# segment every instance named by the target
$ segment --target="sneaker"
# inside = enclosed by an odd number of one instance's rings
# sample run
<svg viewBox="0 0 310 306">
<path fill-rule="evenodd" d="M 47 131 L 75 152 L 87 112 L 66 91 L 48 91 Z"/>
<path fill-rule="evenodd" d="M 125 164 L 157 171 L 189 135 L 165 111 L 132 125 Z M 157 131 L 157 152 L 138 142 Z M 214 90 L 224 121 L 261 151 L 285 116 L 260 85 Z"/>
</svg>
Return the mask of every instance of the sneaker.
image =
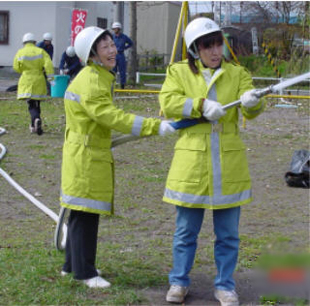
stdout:
<svg viewBox="0 0 310 306">
<path fill-rule="evenodd" d="M 176 303 L 183 303 L 184 300 L 189 291 L 188 287 L 176 285 L 171 285 L 169 291 L 167 292 L 166 299 L 167 302 Z"/>
<path fill-rule="evenodd" d="M 85 280 L 83 280 L 83 283 L 87 285 L 90 288 L 107 288 L 111 286 L 111 284 L 101 277 L 99 276 L 98 276 Z"/>
<path fill-rule="evenodd" d="M 41 120 L 40 118 L 36 118 L 34 122 L 34 126 L 35 132 L 39 135 L 41 135 L 43 132 L 41 125 Z"/>
<path fill-rule="evenodd" d="M 33 126 L 29 125 L 30 134 L 31 133 L 35 133 L 35 128 Z"/>
<path fill-rule="evenodd" d="M 60 272 L 61 276 L 65 276 L 71 273 L 72 272 L 67 272 L 63 270 Z M 97 269 L 97 272 L 99 276 L 102 274 L 101 270 Z"/>
<path fill-rule="evenodd" d="M 62 270 L 60 273 L 61 276 L 65 276 L 71 273 L 69 272 L 65 272 L 67 271 Z"/>
<path fill-rule="evenodd" d="M 221 306 L 239 306 L 239 302 L 237 293 L 234 290 L 230 291 L 220 290 L 216 289 L 214 294 L 216 299 L 221 302 Z"/>
</svg>

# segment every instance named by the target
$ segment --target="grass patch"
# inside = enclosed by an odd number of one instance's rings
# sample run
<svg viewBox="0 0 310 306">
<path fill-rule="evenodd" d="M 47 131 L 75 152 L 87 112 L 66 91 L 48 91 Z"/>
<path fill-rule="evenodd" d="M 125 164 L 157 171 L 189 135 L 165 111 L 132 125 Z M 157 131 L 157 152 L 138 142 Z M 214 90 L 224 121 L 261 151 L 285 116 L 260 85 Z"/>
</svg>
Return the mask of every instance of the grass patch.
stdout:
<svg viewBox="0 0 310 306">
<path fill-rule="evenodd" d="M 260 297 L 260 303 L 263 305 L 276 305 L 283 304 L 299 306 L 304 306 L 309 305 L 308 302 L 308 300 L 304 299 L 292 298 L 276 295 L 267 295 L 269 296 L 264 296 Z"/>
<path fill-rule="evenodd" d="M 40 158 L 49 160 L 54 159 L 57 157 L 54 155 L 49 155 L 43 154 L 39 156 Z"/>
</svg>

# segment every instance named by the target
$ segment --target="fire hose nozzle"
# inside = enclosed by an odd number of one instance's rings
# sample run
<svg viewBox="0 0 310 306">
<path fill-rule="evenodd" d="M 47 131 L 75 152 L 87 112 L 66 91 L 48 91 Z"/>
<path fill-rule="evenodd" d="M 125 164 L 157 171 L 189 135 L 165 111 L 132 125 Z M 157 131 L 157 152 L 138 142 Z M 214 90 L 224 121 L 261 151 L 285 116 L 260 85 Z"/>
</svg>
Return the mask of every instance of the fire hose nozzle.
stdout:
<svg viewBox="0 0 310 306">
<path fill-rule="evenodd" d="M 266 88 L 260 89 L 255 90 L 255 96 L 258 98 L 260 98 L 272 92 L 273 92 L 273 87 L 272 85 Z"/>
</svg>

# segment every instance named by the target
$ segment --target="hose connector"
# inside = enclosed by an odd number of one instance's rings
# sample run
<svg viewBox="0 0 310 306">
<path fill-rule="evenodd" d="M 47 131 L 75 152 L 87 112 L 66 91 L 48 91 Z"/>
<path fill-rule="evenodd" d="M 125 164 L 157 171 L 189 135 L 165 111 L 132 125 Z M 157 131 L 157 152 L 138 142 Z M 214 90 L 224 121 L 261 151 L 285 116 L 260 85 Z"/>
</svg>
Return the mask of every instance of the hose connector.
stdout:
<svg viewBox="0 0 310 306">
<path fill-rule="evenodd" d="M 271 84 L 271 86 L 261 89 L 256 89 L 255 92 L 255 96 L 258 98 L 260 98 L 274 91 L 272 89 L 273 86 Z"/>
</svg>

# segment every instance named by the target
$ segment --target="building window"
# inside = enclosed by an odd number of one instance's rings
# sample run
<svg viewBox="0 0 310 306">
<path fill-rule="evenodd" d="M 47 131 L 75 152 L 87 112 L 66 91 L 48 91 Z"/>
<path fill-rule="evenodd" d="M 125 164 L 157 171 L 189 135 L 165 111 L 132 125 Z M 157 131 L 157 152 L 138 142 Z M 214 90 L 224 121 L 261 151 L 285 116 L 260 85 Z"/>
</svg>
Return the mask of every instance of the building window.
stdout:
<svg viewBox="0 0 310 306">
<path fill-rule="evenodd" d="M 9 30 L 9 11 L 0 11 L 0 44 L 8 44 Z"/>
<path fill-rule="evenodd" d="M 97 26 L 104 29 L 107 29 L 107 19 L 105 18 L 99 18 L 98 16 L 97 21 Z"/>
</svg>

